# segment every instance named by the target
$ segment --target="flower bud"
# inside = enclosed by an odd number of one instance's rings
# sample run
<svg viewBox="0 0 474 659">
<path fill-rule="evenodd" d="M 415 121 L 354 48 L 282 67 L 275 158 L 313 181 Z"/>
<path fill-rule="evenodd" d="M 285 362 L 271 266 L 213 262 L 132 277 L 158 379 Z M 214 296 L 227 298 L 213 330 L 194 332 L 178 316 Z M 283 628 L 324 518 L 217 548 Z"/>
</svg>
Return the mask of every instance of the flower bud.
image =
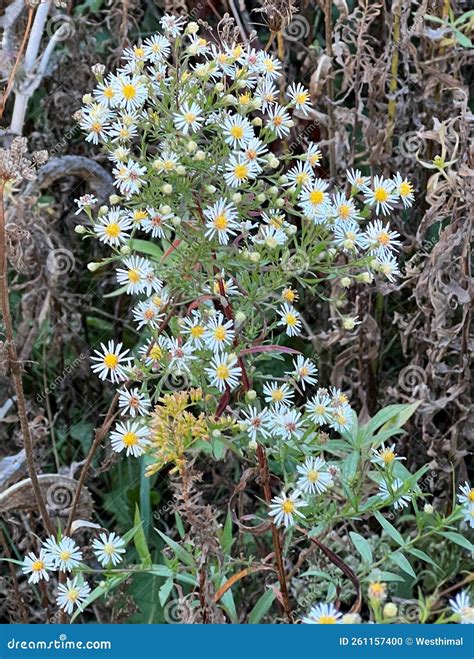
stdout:
<svg viewBox="0 0 474 659">
<path fill-rule="evenodd" d="M 198 161 L 202 161 L 205 160 L 206 156 L 205 152 L 201 150 L 198 150 L 195 155 L 195 159 Z"/>
<path fill-rule="evenodd" d="M 266 195 L 263 193 L 261 193 L 257 195 L 256 200 L 260 203 L 262 203 L 266 201 Z"/>
<path fill-rule="evenodd" d="M 120 203 L 121 198 L 117 195 L 113 194 L 109 196 L 109 202 L 111 205 L 115 205 L 119 203 Z"/>
<path fill-rule="evenodd" d="M 82 101 L 85 105 L 89 105 L 93 103 L 93 98 L 91 94 L 86 94 L 82 96 Z"/>
<path fill-rule="evenodd" d="M 107 214 L 109 210 L 108 207 L 109 206 L 104 205 L 100 207 L 98 211 L 98 216 L 99 218 L 102 217 Z"/>
<path fill-rule="evenodd" d="M 87 231 L 85 227 L 82 225 L 76 225 L 74 231 L 78 234 L 83 234 Z"/>
<path fill-rule="evenodd" d="M 246 400 L 250 402 L 254 401 L 257 397 L 257 393 L 255 390 L 251 389 L 247 391 L 245 395 Z"/>
<path fill-rule="evenodd" d="M 430 504 L 425 504 L 424 507 L 424 512 L 427 514 L 432 514 L 434 511 L 434 509 L 432 505 Z"/>
<path fill-rule="evenodd" d="M 208 193 L 213 194 L 216 192 L 217 188 L 213 185 L 207 185 L 205 188 Z"/>
<path fill-rule="evenodd" d="M 250 255 L 250 259 L 252 262 L 257 263 L 260 259 L 260 253 L 258 252 L 251 252 Z"/>
<path fill-rule="evenodd" d="M 256 127 L 261 127 L 263 123 L 261 118 L 259 117 L 257 117 L 252 120 L 251 124 Z"/>
<path fill-rule="evenodd" d="M 238 324 L 242 324 L 246 319 L 246 315 L 241 311 L 237 311 L 235 315 L 235 322 Z"/>
<path fill-rule="evenodd" d="M 181 176 L 186 174 L 186 168 L 182 165 L 178 165 L 176 169 L 176 173 Z"/>
<path fill-rule="evenodd" d="M 194 140 L 191 140 L 187 142 L 186 148 L 189 153 L 193 153 L 197 149 L 198 145 L 197 144 Z"/>
<path fill-rule="evenodd" d="M 160 210 L 163 215 L 166 215 L 171 213 L 172 211 L 171 207 L 168 205 L 162 205 L 164 206 L 160 206 Z"/>
<path fill-rule="evenodd" d="M 97 80 L 101 80 L 106 69 L 105 65 L 104 65 L 100 63 L 95 63 L 91 68 L 92 73 L 93 73 Z"/>
<path fill-rule="evenodd" d="M 196 34 L 199 30 L 199 25 L 195 22 L 189 22 L 186 28 L 185 33 L 185 34 L 192 35 Z"/>
<path fill-rule="evenodd" d="M 232 200 L 235 204 L 239 204 L 241 202 L 242 198 L 242 197 L 241 193 L 234 193 L 232 196 Z"/>
<path fill-rule="evenodd" d="M 161 188 L 162 193 L 168 195 L 172 193 L 173 192 L 173 188 L 172 185 L 168 184 L 164 184 Z"/>
<path fill-rule="evenodd" d="M 130 246 L 124 245 L 120 248 L 120 253 L 124 255 L 129 255 L 131 252 Z"/>
<path fill-rule="evenodd" d="M 100 263 L 94 262 L 89 262 L 87 265 L 87 267 L 90 272 L 94 272 L 98 270 L 100 267 Z"/>
<path fill-rule="evenodd" d="M 216 83 L 214 87 L 214 90 L 218 93 L 222 93 L 223 90 L 224 92 L 225 87 L 223 83 Z"/>
<path fill-rule="evenodd" d="M 389 602 L 384 605 L 383 612 L 383 617 L 386 618 L 392 618 L 396 617 L 398 613 L 398 609 L 396 604 L 392 602 Z"/>
</svg>

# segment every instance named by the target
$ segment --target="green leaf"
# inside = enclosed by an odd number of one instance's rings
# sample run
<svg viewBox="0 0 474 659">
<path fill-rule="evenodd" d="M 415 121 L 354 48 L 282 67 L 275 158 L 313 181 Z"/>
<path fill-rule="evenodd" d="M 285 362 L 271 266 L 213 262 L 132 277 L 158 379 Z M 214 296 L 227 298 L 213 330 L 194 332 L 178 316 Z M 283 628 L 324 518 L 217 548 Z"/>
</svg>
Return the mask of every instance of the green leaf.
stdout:
<svg viewBox="0 0 474 659">
<path fill-rule="evenodd" d="M 147 574 L 151 574 L 155 576 L 158 576 L 166 578 L 173 577 L 174 575 L 173 571 L 168 567 L 164 565 L 160 564 L 154 564 L 150 567 L 145 570 Z"/>
<path fill-rule="evenodd" d="M 460 534 L 455 532 L 447 531 L 438 531 L 437 533 L 442 536 L 446 538 L 452 542 L 470 551 L 470 552 L 474 552 L 474 545 L 470 541 Z"/>
<path fill-rule="evenodd" d="M 391 560 L 406 573 L 415 578 L 417 577 L 411 565 L 408 560 L 403 554 L 397 552 L 389 555 L 389 559 Z"/>
<path fill-rule="evenodd" d="M 374 515 L 389 536 L 398 544 L 403 547 L 404 547 L 406 543 L 401 535 L 395 528 L 383 515 L 380 511 L 375 511 Z"/>
<path fill-rule="evenodd" d="M 228 511 L 225 524 L 223 530 L 221 541 L 221 546 L 224 553 L 227 554 L 229 553 L 233 543 L 232 533 L 232 529 L 233 525 L 232 518 L 230 511 Z"/>
<path fill-rule="evenodd" d="M 354 451 L 347 456 L 341 464 L 341 470 L 342 474 L 348 483 L 352 482 L 357 474 L 360 456 L 359 451 Z"/>
<path fill-rule="evenodd" d="M 138 505 L 136 505 L 135 512 L 134 523 L 139 526 L 134 536 L 134 543 L 139 556 L 145 566 L 152 566 L 152 559 L 149 551 L 145 534 L 143 528 L 140 512 Z"/>
<path fill-rule="evenodd" d="M 106 593 L 116 588 L 117 586 L 128 578 L 128 573 L 119 575 L 109 578 L 105 586 L 99 586 L 94 589 L 90 594 L 86 600 L 81 605 L 82 609 L 84 609 Z M 71 618 L 71 624 L 82 612 L 81 610 L 77 609 Z"/>
<path fill-rule="evenodd" d="M 248 622 L 250 624 L 258 624 L 270 608 L 276 596 L 273 589 L 269 589 L 262 595 L 256 603 L 249 615 Z"/>
<path fill-rule="evenodd" d="M 387 406 L 378 412 L 364 428 L 365 434 L 366 437 L 372 435 L 380 428 L 384 430 L 394 427 L 399 427 L 403 426 L 416 410 L 420 403 L 420 401 L 412 404 L 396 404 Z"/>
<path fill-rule="evenodd" d="M 160 536 L 170 548 L 174 551 L 176 555 L 182 563 L 186 564 L 191 567 L 195 567 L 195 561 L 193 555 L 182 547 L 176 542 L 170 538 L 165 534 L 158 530 L 157 531 Z"/>
<path fill-rule="evenodd" d="M 435 567 L 438 567 L 436 563 L 427 554 L 421 550 L 411 547 L 412 548 L 408 548 L 408 552 L 412 555 L 418 558 L 423 561 L 432 565 Z"/>
<path fill-rule="evenodd" d="M 143 531 L 146 538 L 148 538 L 151 521 L 150 492 L 150 478 L 146 477 L 145 474 L 146 465 L 145 460 L 141 460 L 140 489 L 140 508 L 143 525 Z"/>
<path fill-rule="evenodd" d="M 164 606 L 174 586 L 173 578 L 168 578 L 159 589 L 159 600 L 162 607 Z"/>
<path fill-rule="evenodd" d="M 157 260 L 161 260 L 163 253 L 162 249 L 155 244 L 144 240 L 134 239 L 130 244 L 130 248 L 137 251 L 148 255 L 153 257 Z"/>
<path fill-rule="evenodd" d="M 354 532 L 350 532 L 349 534 L 352 541 L 356 549 L 362 557 L 363 561 L 369 564 L 373 562 L 373 557 L 371 548 L 367 540 L 362 536 Z"/>
<path fill-rule="evenodd" d="M 459 44 L 465 48 L 472 48 L 472 43 L 470 39 L 459 30 L 455 28 L 453 28 L 455 35 L 456 38 Z"/>
<path fill-rule="evenodd" d="M 405 580 L 404 578 L 397 574 L 387 571 L 382 571 L 380 574 L 380 581 L 393 582 L 404 582 Z"/>
</svg>

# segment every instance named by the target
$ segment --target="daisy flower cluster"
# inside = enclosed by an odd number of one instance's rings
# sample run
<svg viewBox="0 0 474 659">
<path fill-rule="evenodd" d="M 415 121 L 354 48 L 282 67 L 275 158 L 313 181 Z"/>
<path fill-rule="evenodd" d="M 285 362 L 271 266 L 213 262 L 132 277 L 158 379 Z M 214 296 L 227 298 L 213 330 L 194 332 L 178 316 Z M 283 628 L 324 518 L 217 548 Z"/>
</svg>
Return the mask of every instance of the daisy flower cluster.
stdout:
<svg viewBox="0 0 474 659">
<path fill-rule="evenodd" d="M 75 607 L 81 611 L 84 603 L 92 591 L 89 585 L 82 577 L 83 553 L 72 538 L 64 536 L 58 540 L 51 536 L 42 543 L 39 552 L 29 552 L 25 557 L 22 563 L 22 571 L 28 578 L 29 583 L 37 584 L 42 580 L 49 581 L 51 573 L 58 572 L 71 575 L 66 578 L 65 583 L 58 583 L 56 602 L 59 608 L 68 614 L 72 614 Z M 102 532 L 92 541 L 91 548 L 96 560 L 106 569 L 115 566 L 120 563 L 126 550 L 124 540 L 113 532 L 109 533 Z"/>
</svg>

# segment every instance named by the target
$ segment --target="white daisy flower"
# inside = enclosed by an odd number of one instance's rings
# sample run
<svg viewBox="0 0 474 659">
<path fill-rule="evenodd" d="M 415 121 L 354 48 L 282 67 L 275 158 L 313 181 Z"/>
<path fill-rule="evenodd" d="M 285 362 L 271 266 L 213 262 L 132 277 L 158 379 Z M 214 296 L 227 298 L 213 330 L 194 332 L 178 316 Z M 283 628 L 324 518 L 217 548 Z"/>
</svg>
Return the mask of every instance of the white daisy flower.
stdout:
<svg viewBox="0 0 474 659">
<path fill-rule="evenodd" d="M 281 320 L 277 324 L 285 327 L 286 334 L 289 336 L 296 336 L 300 334 L 301 328 L 301 322 L 299 314 L 294 307 L 285 302 L 276 312 L 281 316 Z"/>
<path fill-rule="evenodd" d="M 402 178 L 401 174 L 397 173 L 393 178 L 393 182 L 395 186 L 395 190 L 398 195 L 402 201 L 404 208 L 412 207 L 415 199 L 413 185 L 409 182 L 407 178 Z"/>
<path fill-rule="evenodd" d="M 269 412 L 269 427 L 272 434 L 285 440 L 289 440 L 293 438 L 300 439 L 304 431 L 302 415 L 297 409 L 289 409 L 283 406 L 280 407 L 272 408 Z"/>
<path fill-rule="evenodd" d="M 355 222 L 349 221 L 342 224 L 337 224 L 334 228 L 334 244 L 345 252 L 359 253 L 359 249 L 363 249 L 367 247 L 367 241 L 365 235 L 361 230 L 359 225 Z"/>
<path fill-rule="evenodd" d="M 102 82 L 98 83 L 97 87 L 94 89 L 93 94 L 97 101 L 99 103 L 106 107 L 112 106 L 113 107 L 116 103 L 116 95 L 113 84 L 114 76 L 110 75 Z"/>
<path fill-rule="evenodd" d="M 266 245 L 269 249 L 273 249 L 284 244 L 288 241 L 288 237 L 284 231 L 272 225 L 268 226 L 261 226 L 257 235 L 256 235 L 251 239 L 253 243 L 258 244 Z"/>
<path fill-rule="evenodd" d="M 351 169 L 346 171 L 346 175 L 348 180 L 351 184 L 354 189 L 358 190 L 363 190 L 365 191 L 368 187 L 370 183 L 370 177 L 362 175 L 361 171 L 357 169 Z"/>
<path fill-rule="evenodd" d="M 123 263 L 126 268 L 118 268 L 116 271 L 116 277 L 119 284 L 126 285 L 126 292 L 129 294 L 137 294 L 143 292 L 146 286 L 146 275 L 148 272 L 148 261 L 141 257 L 135 255 L 128 258 L 124 259 Z"/>
<path fill-rule="evenodd" d="M 210 48 L 209 43 L 206 39 L 197 35 L 191 35 L 190 43 L 186 49 L 189 54 L 193 56 L 197 56 L 204 55 L 210 52 Z"/>
<path fill-rule="evenodd" d="M 249 405 L 247 409 L 242 411 L 245 421 L 247 434 L 252 442 L 256 441 L 259 434 L 265 438 L 269 437 L 269 432 L 267 427 L 269 411 L 265 408 L 259 412 L 255 406 Z"/>
<path fill-rule="evenodd" d="M 100 344 L 101 350 L 94 350 L 95 356 L 91 356 L 91 360 L 98 363 L 91 365 L 91 370 L 98 375 L 101 380 L 109 379 L 112 382 L 119 382 L 127 379 L 126 369 L 129 369 L 133 358 L 125 356 L 130 352 L 128 348 L 121 353 L 123 343 L 121 342 L 116 345 L 113 340 L 109 340 L 107 346 L 102 343 Z"/>
<path fill-rule="evenodd" d="M 194 101 L 190 104 L 186 102 L 182 106 L 179 113 L 174 113 L 174 124 L 176 128 L 186 135 L 190 132 L 197 132 L 201 127 L 204 121 L 204 118 L 200 116 L 202 112 L 201 108 Z"/>
<path fill-rule="evenodd" d="M 124 75 L 115 77 L 113 81 L 114 99 L 114 103 L 118 106 L 123 107 L 128 111 L 138 110 L 143 106 L 148 97 L 148 91 L 140 76 L 128 76 Z"/>
<path fill-rule="evenodd" d="M 241 368 L 237 365 L 237 358 L 224 355 L 216 355 L 212 360 L 210 367 L 204 369 L 210 381 L 211 385 L 217 387 L 219 391 L 224 392 L 226 388 L 234 389 L 239 383 L 241 375 Z"/>
<path fill-rule="evenodd" d="M 347 395 L 343 393 L 341 389 L 334 387 L 330 387 L 331 403 L 335 408 L 343 407 L 347 406 L 349 401 Z"/>
<path fill-rule="evenodd" d="M 274 518 L 274 522 L 277 527 L 281 527 L 283 525 L 287 528 L 294 525 L 296 516 L 297 517 L 304 519 L 304 516 L 298 509 L 307 505 L 305 501 L 300 500 L 301 492 L 296 491 L 288 495 L 282 492 L 281 496 L 274 497 L 271 501 L 269 509 L 269 515 Z"/>
<path fill-rule="evenodd" d="M 234 148 L 243 148 L 254 136 L 253 128 L 247 118 L 237 114 L 236 115 L 232 115 L 225 118 L 222 126 L 225 142 L 229 144 Z"/>
<path fill-rule="evenodd" d="M 144 48 L 139 45 L 132 46 L 134 47 L 124 49 L 121 56 L 125 61 L 133 63 L 143 63 L 146 58 L 146 53 Z"/>
<path fill-rule="evenodd" d="M 132 309 L 133 319 L 137 324 L 137 328 L 141 329 L 144 325 L 152 329 L 157 329 L 163 319 L 163 314 L 160 314 L 158 309 L 154 303 L 150 299 L 146 301 L 141 301 Z"/>
<path fill-rule="evenodd" d="M 37 556 L 34 552 L 29 552 L 25 557 L 22 564 L 22 571 L 25 575 L 29 574 L 28 583 L 37 583 L 43 579 L 49 582 L 49 576 L 48 571 L 55 569 L 54 562 L 50 556 L 46 552 L 44 548 L 42 548 Z"/>
<path fill-rule="evenodd" d="M 294 390 L 286 383 L 280 384 L 274 381 L 264 385 L 263 390 L 264 398 L 267 403 L 278 406 L 291 404 L 293 402 Z"/>
<path fill-rule="evenodd" d="M 309 90 L 305 89 L 301 83 L 292 83 L 287 90 L 287 94 L 291 101 L 291 104 L 294 105 L 297 110 L 301 110 L 305 116 L 308 114 L 308 110 L 311 106 L 311 103 Z"/>
<path fill-rule="evenodd" d="M 82 553 L 74 541 L 70 537 L 65 536 L 58 541 L 52 536 L 43 542 L 43 547 L 50 559 L 54 562 L 55 568 L 62 572 L 70 571 L 79 565 L 83 558 Z"/>
<path fill-rule="evenodd" d="M 324 493 L 333 483 L 332 477 L 326 470 L 326 462 L 320 458 L 314 458 L 308 457 L 303 465 L 297 466 L 297 470 L 301 475 L 297 481 L 297 485 L 301 491 L 311 494 L 319 493 L 320 494 Z"/>
<path fill-rule="evenodd" d="M 146 167 L 141 166 L 136 162 L 130 159 L 126 165 L 122 164 L 113 169 L 113 173 L 115 177 L 114 183 L 119 189 L 121 194 L 127 197 L 137 193 L 146 181 L 144 177 L 146 173 Z"/>
<path fill-rule="evenodd" d="M 377 256 L 376 262 L 377 268 L 380 272 L 386 276 L 389 281 L 394 281 L 395 277 L 400 276 L 400 272 L 397 259 L 393 254 L 385 253 L 385 254 Z"/>
<path fill-rule="evenodd" d="M 129 415 L 133 417 L 137 415 L 143 416 L 148 414 L 151 402 L 147 394 L 140 391 L 138 387 L 130 389 L 122 389 L 118 390 L 119 398 L 118 405 L 121 410 L 121 415 Z"/>
<path fill-rule="evenodd" d="M 393 181 L 385 179 L 381 176 L 375 176 L 372 186 L 364 189 L 364 201 L 370 206 L 374 206 L 377 214 L 381 213 L 384 215 L 390 214 L 394 207 L 397 200 L 397 195 L 395 192 L 395 187 Z"/>
<path fill-rule="evenodd" d="M 220 295 L 221 291 L 220 284 L 222 284 L 223 291 L 225 296 L 227 297 L 240 295 L 240 292 L 231 276 L 226 281 L 224 278 L 224 271 L 221 271 L 219 279 L 215 279 L 213 283 L 212 290 L 208 289 L 207 288 L 207 292 L 211 292 L 215 295 Z"/>
<path fill-rule="evenodd" d="M 125 216 L 120 208 L 112 208 L 106 215 L 98 219 L 98 224 L 95 225 L 94 230 L 98 236 L 100 241 L 105 243 L 111 246 L 116 247 L 128 240 L 130 236 L 129 232 L 134 225 L 129 218 Z"/>
<path fill-rule="evenodd" d="M 169 372 L 175 371 L 176 373 L 189 372 L 189 363 L 197 358 L 193 353 L 195 349 L 191 342 L 183 343 L 178 339 L 174 338 L 169 338 L 167 343 L 168 351 L 168 356 L 170 361 L 168 367 Z"/>
<path fill-rule="evenodd" d="M 250 163 L 253 169 L 256 173 L 260 173 L 263 171 L 261 165 L 265 160 L 264 156 L 268 153 L 268 149 L 264 143 L 258 138 L 254 137 L 247 142 L 242 148 L 242 152 L 248 163 Z"/>
<path fill-rule="evenodd" d="M 331 404 L 331 400 L 328 394 L 324 389 L 320 389 L 316 395 L 307 402 L 305 408 L 310 420 L 317 425 L 322 425 L 327 424 L 331 421 L 334 410 Z"/>
<path fill-rule="evenodd" d="M 82 612 L 82 604 L 88 597 L 91 591 L 89 585 L 85 582 L 80 584 L 77 576 L 72 579 L 73 580 L 67 579 L 66 584 L 58 584 L 58 595 L 56 599 L 57 605 L 68 614 L 72 614 L 75 605 Z"/>
<path fill-rule="evenodd" d="M 474 490 L 467 481 L 464 484 L 459 486 L 460 494 L 458 494 L 458 500 L 460 504 L 474 504 Z"/>
<path fill-rule="evenodd" d="M 97 539 L 96 537 L 92 542 L 92 546 L 95 555 L 100 563 L 105 567 L 109 566 L 111 564 L 114 566 L 121 562 L 123 558 L 122 554 L 126 552 L 124 540 L 119 536 L 113 532 L 108 534 L 102 532 Z"/>
<path fill-rule="evenodd" d="M 89 112 L 83 116 L 79 123 L 82 130 L 87 133 L 85 140 L 94 144 L 98 144 L 99 140 L 104 141 L 108 139 L 110 127 L 109 121 L 112 116 L 105 106 L 99 105 L 101 111 L 91 111 L 89 108 Z"/>
<path fill-rule="evenodd" d="M 306 152 L 302 157 L 314 168 L 319 165 L 319 163 L 322 157 L 322 154 L 317 144 L 310 142 L 307 147 Z"/>
<path fill-rule="evenodd" d="M 268 120 L 266 126 L 270 128 L 277 136 L 278 138 L 282 138 L 290 134 L 291 118 L 284 108 L 278 105 L 276 105 L 269 108 L 268 113 Z"/>
<path fill-rule="evenodd" d="M 146 39 L 143 45 L 147 60 L 154 64 L 168 58 L 171 50 L 171 45 L 168 39 L 161 34 L 157 33 Z"/>
<path fill-rule="evenodd" d="M 165 238 L 164 228 L 171 228 L 166 222 L 172 218 L 172 213 L 163 213 L 154 209 L 153 207 L 147 207 L 147 216 L 141 224 L 142 230 L 146 233 L 150 233 L 152 237 Z"/>
<path fill-rule="evenodd" d="M 255 92 L 255 98 L 259 103 L 262 112 L 266 112 L 270 107 L 277 103 L 278 97 L 278 90 L 271 80 L 265 79 L 259 83 Z"/>
<path fill-rule="evenodd" d="M 288 180 L 285 185 L 291 189 L 294 189 L 300 186 L 311 186 L 314 179 L 313 171 L 311 165 L 305 161 L 298 160 L 295 166 L 286 172 L 286 176 Z"/>
<path fill-rule="evenodd" d="M 371 448 L 374 455 L 372 462 L 386 468 L 393 464 L 396 461 L 401 461 L 406 459 L 397 455 L 395 451 L 395 443 L 388 447 L 387 448 L 383 442 L 379 449 Z"/>
<path fill-rule="evenodd" d="M 130 125 L 119 121 L 115 121 L 112 125 L 110 129 L 109 134 L 113 142 L 118 142 L 122 141 L 124 142 L 129 141 L 138 135 L 138 129 L 136 125 Z"/>
<path fill-rule="evenodd" d="M 145 364 L 155 370 L 161 369 L 163 359 L 168 354 L 168 338 L 164 335 L 160 335 L 157 340 L 151 339 L 139 348 L 139 353 Z"/>
<path fill-rule="evenodd" d="M 331 212 L 335 217 L 337 222 L 342 223 L 359 219 L 359 214 L 357 208 L 356 208 L 352 199 L 347 199 L 344 193 L 339 192 L 332 195 Z"/>
<path fill-rule="evenodd" d="M 170 172 L 175 171 L 179 163 L 179 158 L 177 154 L 171 150 L 165 149 L 162 153 L 153 160 L 153 167 L 156 171 L 160 172 Z"/>
<path fill-rule="evenodd" d="M 74 201 L 78 207 L 78 209 L 75 213 L 76 216 L 84 210 L 84 209 L 88 209 L 92 206 L 97 203 L 97 199 L 94 195 L 86 194 L 75 200 Z"/>
<path fill-rule="evenodd" d="M 302 355 L 298 355 L 293 361 L 294 370 L 291 374 L 294 378 L 301 386 L 304 392 L 307 383 L 309 385 L 313 385 L 317 383 L 317 375 L 318 369 L 310 359 L 305 359 Z"/>
<path fill-rule="evenodd" d="M 266 79 L 272 81 L 281 75 L 281 62 L 273 57 L 267 53 L 263 51 L 259 51 L 259 59 L 260 57 L 259 66 L 260 72 L 264 75 Z"/>
<path fill-rule="evenodd" d="M 341 432 L 350 428 L 352 424 L 352 410 L 350 406 L 346 405 L 337 407 L 333 410 L 329 424 L 331 427 L 339 432 Z"/>
<path fill-rule="evenodd" d="M 402 480 L 397 478 L 393 482 L 390 487 L 387 480 L 383 479 L 380 481 L 378 494 L 382 499 L 387 500 L 394 498 L 393 506 L 396 510 L 400 510 L 407 506 L 411 501 L 411 497 L 406 494 L 397 494 L 398 492 L 403 486 Z"/>
<path fill-rule="evenodd" d="M 216 234 L 221 245 L 228 244 L 230 236 L 235 235 L 240 224 L 236 221 L 238 216 L 237 209 L 233 203 L 226 203 L 225 199 L 221 198 L 216 202 L 202 212 L 207 219 L 205 236 L 211 240 Z"/>
<path fill-rule="evenodd" d="M 245 155 L 241 153 L 230 155 L 229 161 L 225 164 L 226 172 L 224 178 L 227 185 L 232 188 L 241 186 L 249 180 L 255 178 L 257 173 L 254 163 L 248 161 Z"/>
<path fill-rule="evenodd" d="M 181 332 L 188 336 L 188 340 L 197 348 L 201 348 L 204 343 L 204 336 L 206 329 L 205 324 L 199 311 L 193 310 L 190 317 L 184 317 L 181 321 Z"/>
<path fill-rule="evenodd" d="M 384 226 L 381 220 L 375 220 L 370 222 L 366 228 L 366 237 L 370 253 L 379 256 L 398 250 L 401 243 L 398 239 L 401 236 L 395 231 L 391 231 L 388 223 Z"/>
<path fill-rule="evenodd" d="M 160 20 L 160 23 L 163 30 L 173 38 L 178 37 L 181 33 L 185 24 L 186 24 L 186 19 L 182 16 L 177 16 L 169 14 L 165 14 Z"/>
<path fill-rule="evenodd" d="M 226 320 L 221 312 L 218 312 L 208 320 L 204 336 L 204 340 L 206 345 L 211 351 L 216 352 L 222 351 L 233 342 L 235 335 L 232 320 Z"/>
<path fill-rule="evenodd" d="M 463 592 L 458 593 L 454 599 L 450 599 L 449 603 L 454 614 L 460 617 L 461 624 L 474 624 L 474 607 L 471 606 L 469 594 L 465 591 L 461 591 Z"/>
<path fill-rule="evenodd" d="M 141 456 L 145 451 L 146 446 L 149 444 L 148 436 L 150 431 L 138 421 L 125 421 L 124 423 L 118 422 L 110 436 L 113 451 L 119 453 L 125 449 L 126 451 L 126 456 L 133 455 L 135 458 Z"/>
<path fill-rule="evenodd" d="M 332 603 L 322 603 L 313 607 L 310 611 L 307 617 L 303 618 L 302 622 L 306 624 L 341 624 L 343 616 L 335 607 Z"/>
<path fill-rule="evenodd" d="M 329 186 L 327 182 L 320 179 L 316 179 L 309 185 L 305 185 L 299 195 L 299 203 L 305 214 L 311 218 L 325 216 L 330 208 L 329 201 L 329 196 L 326 192 Z"/>
</svg>

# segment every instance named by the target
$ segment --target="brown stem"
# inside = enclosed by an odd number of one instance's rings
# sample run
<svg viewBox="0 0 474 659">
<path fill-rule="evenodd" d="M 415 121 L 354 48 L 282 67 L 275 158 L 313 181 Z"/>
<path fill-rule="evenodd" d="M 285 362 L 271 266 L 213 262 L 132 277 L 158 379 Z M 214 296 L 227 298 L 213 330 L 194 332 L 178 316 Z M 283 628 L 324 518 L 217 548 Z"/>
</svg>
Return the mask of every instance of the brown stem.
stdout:
<svg viewBox="0 0 474 659">
<path fill-rule="evenodd" d="M 4 198 L 4 183 L 3 179 L 0 183 L 0 307 L 5 327 L 6 345 L 10 369 L 13 377 L 13 381 L 17 399 L 17 406 L 24 445 L 28 472 L 32 485 L 37 505 L 45 527 L 49 534 L 54 535 L 55 530 L 46 507 L 36 471 L 34 459 L 33 444 L 30 431 L 23 388 L 21 370 L 15 342 L 9 302 L 5 221 Z"/>
<path fill-rule="evenodd" d="M 13 86 L 16 73 L 20 60 L 23 55 L 26 46 L 33 21 L 34 11 L 34 7 L 29 7 L 28 14 L 27 24 L 23 38 L 13 66 L 8 79 L 5 91 L 1 94 L 0 103 L 0 119 L 2 119 L 6 103 Z"/>
<path fill-rule="evenodd" d="M 278 530 L 272 521 L 271 526 L 272 537 L 275 553 L 276 564 L 277 570 L 283 602 L 283 607 L 289 622 L 293 624 L 293 618 L 290 605 L 285 572 L 283 562 L 280 535 Z M 257 447 L 257 456 L 260 472 L 260 477 L 266 503 L 270 505 L 272 499 L 269 475 L 268 463 L 264 447 L 259 444 Z"/>
</svg>

